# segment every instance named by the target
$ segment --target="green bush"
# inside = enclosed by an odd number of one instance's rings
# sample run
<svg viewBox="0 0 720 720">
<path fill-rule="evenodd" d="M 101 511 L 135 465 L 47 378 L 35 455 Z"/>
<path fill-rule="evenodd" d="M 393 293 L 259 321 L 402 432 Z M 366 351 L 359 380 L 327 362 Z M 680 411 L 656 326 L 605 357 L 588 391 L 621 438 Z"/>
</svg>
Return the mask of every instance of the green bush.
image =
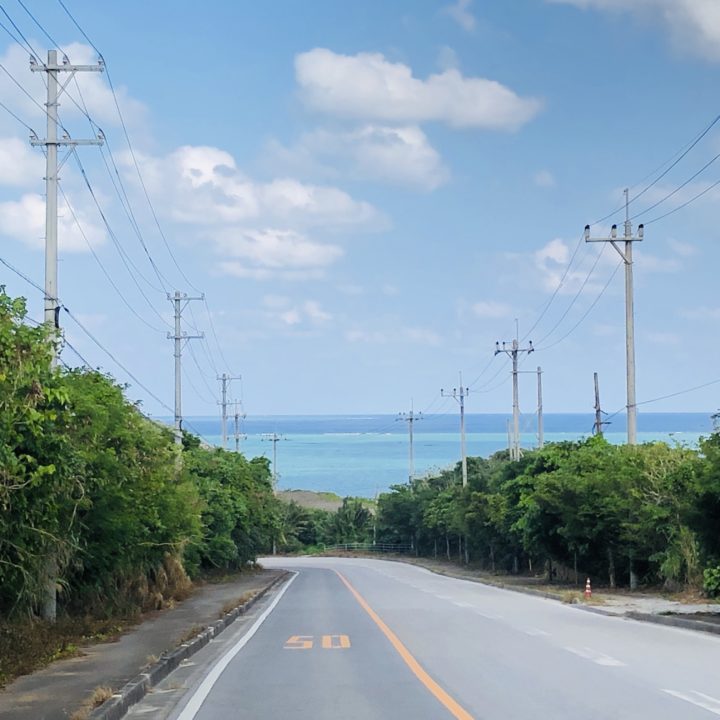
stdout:
<svg viewBox="0 0 720 720">
<path fill-rule="evenodd" d="M 703 573 L 703 590 L 707 596 L 713 598 L 720 597 L 720 566 L 710 568 L 706 568 Z"/>
</svg>

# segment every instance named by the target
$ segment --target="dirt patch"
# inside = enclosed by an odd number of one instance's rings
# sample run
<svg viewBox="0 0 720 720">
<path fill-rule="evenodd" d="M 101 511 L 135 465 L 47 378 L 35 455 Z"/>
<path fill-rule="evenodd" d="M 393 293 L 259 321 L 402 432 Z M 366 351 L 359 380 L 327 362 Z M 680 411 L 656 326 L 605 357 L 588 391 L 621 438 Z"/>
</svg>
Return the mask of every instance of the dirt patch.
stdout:
<svg viewBox="0 0 720 720">
<path fill-rule="evenodd" d="M 288 503 L 292 501 L 305 508 L 325 510 L 330 512 L 334 512 L 342 506 L 342 498 L 332 493 L 303 490 L 288 490 L 284 491 L 279 491 L 275 494 L 280 500 Z"/>
</svg>

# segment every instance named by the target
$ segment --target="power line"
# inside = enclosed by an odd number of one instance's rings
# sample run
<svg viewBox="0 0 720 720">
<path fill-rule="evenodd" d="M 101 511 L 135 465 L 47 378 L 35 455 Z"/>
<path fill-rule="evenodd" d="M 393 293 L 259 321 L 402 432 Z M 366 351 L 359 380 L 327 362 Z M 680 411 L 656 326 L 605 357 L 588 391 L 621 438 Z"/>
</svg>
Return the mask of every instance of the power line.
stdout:
<svg viewBox="0 0 720 720">
<path fill-rule="evenodd" d="M 41 286 L 26 275 L 21 271 L 15 267 L 6 260 L 0 256 L 0 263 L 1 263 L 25 281 L 44 295 L 45 291 Z"/>
<path fill-rule="evenodd" d="M 27 7 L 22 0 L 17 0 L 18 3 L 28 15 L 35 24 L 50 42 L 51 46 L 60 49 L 60 46 L 41 23 L 37 19 L 33 14 Z"/>
<path fill-rule="evenodd" d="M 164 332 L 162 329 L 155 326 L 142 317 L 129 302 L 120 290 L 110 274 L 105 267 L 89 240 L 68 198 L 61 185 L 59 185 L 59 190 L 72 217 L 78 229 L 93 257 L 108 281 L 127 308 L 144 324 L 149 328 L 157 332 Z"/>
<path fill-rule="evenodd" d="M 697 200 L 719 185 L 720 185 L 720 179 L 703 190 L 687 201 L 673 209 L 644 223 L 646 226 L 664 219 L 669 216 L 683 209 Z"/>
<path fill-rule="evenodd" d="M 81 322 L 65 305 L 61 305 L 67 314 L 97 347 L 111 359 L 129 377 L 162 407 L 168 411 L 173 412 L 172 408 L 161 400 L 158 396 L 145 385 L 123 364 L 118 360 L 116 355 L 109 351 Z"/>
<path fill-rule="evenodd" d="M 26 47 L 35 58 L 41 63 L 40 55 L 29 42 L 23 33 L 2 5 L 0 5 L 0 12 L 2 12 L 18 34 L 23 41 Z"/>
</svg>

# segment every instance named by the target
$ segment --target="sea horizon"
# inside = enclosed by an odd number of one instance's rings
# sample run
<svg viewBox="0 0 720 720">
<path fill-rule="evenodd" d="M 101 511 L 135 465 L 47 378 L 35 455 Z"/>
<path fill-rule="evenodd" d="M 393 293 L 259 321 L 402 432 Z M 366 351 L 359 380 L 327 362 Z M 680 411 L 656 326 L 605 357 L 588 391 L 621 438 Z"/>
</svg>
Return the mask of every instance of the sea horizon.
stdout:
<svg viewBox="0 0 720 720">
<path fill-rule="evenodd" d="M 276 434 L 277 486 L 279 490 L 296 489 L 335 493 L 342 496 L 372 497 L 393 485 L 407 482 L 409 477 L 409 433 L 406 418 L 393 414 L 352 413 L 333 415 L 254 415 L 241 420 L 239 450 L 248 458 L 263 456 L 272 462 L 273 454 L 272 434 Z M 413 448 L 414 476 L 422 476 L 454 466 L 460 459 L 459 414 L 424 414 L 413 423 Z M 713 430 L 712 411 L 675 413 L 640 413 L 638 419 L 638 443 L 659 441 L 696 447 L 700 437 L 709 435 Z M 512 415 L 505 413 L 467 413 L 465 417 L 467 455 L 486 457 L 508 446 L 507 424 Z M 543 417 L 545 443 L 578 440 L 591 435 L 595 419 L 594 413 L 546 413 Z M 218 416 L 190 416 L 184 419 L 185 429 L 200 435 L 209 444 L 222 446 L 221 421 Z M 604 426 L 604 435 L 609 442 L 620 445 L 626 441 L 626 414 L 603 416 L 610 424 Z M 521 414 L 521 448 L 528 450 L 538 446 L 536 415 Z M 234 417 L 229 416 L 227 449 L 235 449 Z M 171 424 L 172 418 L 156 418 Z"/>
</svg>

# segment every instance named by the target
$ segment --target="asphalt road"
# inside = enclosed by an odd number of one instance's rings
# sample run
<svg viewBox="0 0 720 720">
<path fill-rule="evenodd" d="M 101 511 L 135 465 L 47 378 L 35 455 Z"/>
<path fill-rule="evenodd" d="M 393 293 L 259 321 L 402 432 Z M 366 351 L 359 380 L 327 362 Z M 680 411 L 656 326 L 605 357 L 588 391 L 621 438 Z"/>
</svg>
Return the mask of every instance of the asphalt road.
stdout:
<svg viewBox="0 0 720 720">
<path fill-rule="evenodd" d="M 129 713 L 129 718 L 151 717 L 178 720 L 224 720 L 228 718 L 368 719 L 381 718 L 475 718 L 505 720 L 534 718 L 600 720 L 642 719 L 663 720 L 701 720 L 720 714 L 720 637 L 590 613 L 553 601 L 441 576 L 410 565 L 377 560 L 275 558 L 262 561 L 268 567 L 284 567 L 298 574 L 240 627 L 221 636 Z"/>
</svg>

